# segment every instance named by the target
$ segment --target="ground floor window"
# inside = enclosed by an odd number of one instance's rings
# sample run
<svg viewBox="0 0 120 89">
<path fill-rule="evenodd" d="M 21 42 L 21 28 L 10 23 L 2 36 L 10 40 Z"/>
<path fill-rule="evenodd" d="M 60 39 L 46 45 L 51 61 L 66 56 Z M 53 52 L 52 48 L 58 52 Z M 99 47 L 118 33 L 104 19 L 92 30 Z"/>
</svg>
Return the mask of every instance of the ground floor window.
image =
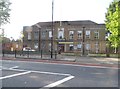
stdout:
<svg viewBox="0 0 120 89">
<path fill-rule="evenodd" d="M 73 51 L 73 48 L 74 50 L 73 44 L 70 44 L 69 46 L 69 50 L 72 51 Z"/>
<path fill-rule="evenodd" d="M 51 43 L 48 44 L 49 52 L 51 52 Z"/>
<path fill-rule="evenodd" d="M 88 42 L 86 45 L 86 50 L 90 50 L 90 44 Z"/>
<path fill-rule="evenodd" d="M 77 49 L 81 49 L 82 48 L 82 44 L 80 43 L 78 44 L 77 45 Z"/>
<path fill-rule="evenodd" d="M 38 43 L 35 43 L 34 46 L 35 49 L 38 49 Z"/>
</svg>

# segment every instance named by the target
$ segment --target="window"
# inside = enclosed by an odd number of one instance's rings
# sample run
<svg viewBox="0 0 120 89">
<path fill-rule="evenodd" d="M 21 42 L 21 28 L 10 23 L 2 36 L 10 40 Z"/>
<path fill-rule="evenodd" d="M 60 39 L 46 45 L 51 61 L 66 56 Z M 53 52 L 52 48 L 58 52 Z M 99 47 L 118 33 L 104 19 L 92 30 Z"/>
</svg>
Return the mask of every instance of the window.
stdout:
<svg viewBox="0 0 120 89">
<path fill-rule="evenodd" d="M 34 32 L 34 39 L 38 39 L 39 37 L 39 33 L 38 32 Z"/>
<path fill-rule="evenodd" d="M 90 44 L 88 42 L 86 45 L 86 50 L 90 50 Z"/>
<path fill-rule="evenodd" d="M 80 43 L 78 44 L 77 45 L 77 49 L 81 49 L 82 48 L 82 44 Z"/>
<path fill-rule="evenodd" d="M 51 51 L 51 43 L 49 43 L 48 46 L 49 47 L 49 51 Z"/>
<path fill-rule="evenodd" d="M 41 49 L 44 49 L 46 46 L 45 41 L 42 41 L 41 44 Z"/>
<path fill-rule="evenodd" d="M 81 39 L 82 37 L 82 31 L 78 31 L 78 39 Z"/>
<path fill-rule="evenodd" d="M 28 32 L 28 40 L 31 40 L 31 32 Z"/>
<path fill-rule="evenodd" d="M 98 31 L 94 31 L 94 37 L 95 39 L 99 39 L 99 32 Z"/>
<path fill-rule="evenodd" d="M 49 38 L 53 37 L 52 36 L 52 31 L 49 31 Z"/>
<path fill-rule="evenodd" d="M 62 29 L 58 28 L 58 37 L 59 39 L 63 39 L 64 37 L 64 28 L 60 28 Z"/>
<path fill-rule="evenodd" d="M 95 44 L 95 52 L 98 53 L 99 49 L 99 43 L 97 41 Z"/>
<path fill-rule="evenodd" d="M 41 37 L 44 38 L 46 37 L 46 31 L 42 31 Z"/>
<path fill-rule="evenodd" d="M 90 37 L 90 31 L 86 31 L 85 36 L 86 34 L 86 39 L 89 39 Z"/>
<path fill-rule="evenodd" d="M 35 49 L 38 49 L 38 43 L 35 43 L 34 46 Z"/>
<path fill-rule="evenodd" d="M 69 50 L 72 51 L 73 51 L 74 47 L 73 49 L 73 44 L 70 44 L 69 46 Z"/>
<path fill-rule="evenodd" d="M 70 39 L 73 39 L 74 31 L 69 31 L 69 35 Z"/>
</svg>

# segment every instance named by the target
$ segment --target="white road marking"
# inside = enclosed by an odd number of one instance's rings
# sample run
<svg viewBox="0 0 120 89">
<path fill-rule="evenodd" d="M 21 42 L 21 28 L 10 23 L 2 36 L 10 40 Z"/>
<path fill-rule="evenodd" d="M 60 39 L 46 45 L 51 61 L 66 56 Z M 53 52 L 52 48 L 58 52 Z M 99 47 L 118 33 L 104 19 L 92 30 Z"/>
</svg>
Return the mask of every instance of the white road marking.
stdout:
<svg viewBox="0 0 120 89">
<path fill-rule="evenodd" d="M 32 71 L 30 72 L 39 73 L 48 74 L 57 75 L 70 76 L 70 74 L 66 74 L 60 73 L 49 72 L 37 71 Z"/>
<path fill-rule="evenodd" d="M 67 81 L 72 79 L 73 78 L 75 77 L 73 76 L 69 76 L 63 79 L 50 84 L 43 87 L 54 87 L 63 83 Z"/>
<path fill-rule="evenodd" d="M 9 69 L 19 68 L 18 67 L 20 66 L 15 66 L 10 68 Z"/>
<path fill-rule="evenodd" d="M 35 71 L 29 70 L 15 69 L 14 68 L 16 67 L 10 67 L 12 68 L 7 68 L 8 70 L 19 71 L 28 71 L 26 72 L 20 73 L 6 76 L 2 77 L 0 77 L 0 81 L 2 79 L 10 78 L 13 77 L 27 74 L 32 73 L 41 73 L 45 74 L 58 75 L 67 76 L 67 77 L 63 79 L 50 84 L 43 87 L 54 87 L 67 81 L 72 79 L 73 78 L 75 77 L 70 74 L 57 73 L 51 72 Z"/>
<path fill-rule="evenodd" d="M 28 70 L 16 69 L 10 69 L 8 70 L 19 71 L 30 71 L 34 73 L 36 73 L 46 74 L 57 75 L 61 75 L 66 76 L 70 76 L 72 74 L 66 74 L 60 73 L 50 72 L 40 71 Z"/>
<path fill-rule="evenodd" d="M 31 73 L 31 71 L 26 71 L 28 72 L 19 73 L 15 74 L 2 77 L 0 77 L 0 80 L 13 77 L 23 75 Z"/>
</svg>

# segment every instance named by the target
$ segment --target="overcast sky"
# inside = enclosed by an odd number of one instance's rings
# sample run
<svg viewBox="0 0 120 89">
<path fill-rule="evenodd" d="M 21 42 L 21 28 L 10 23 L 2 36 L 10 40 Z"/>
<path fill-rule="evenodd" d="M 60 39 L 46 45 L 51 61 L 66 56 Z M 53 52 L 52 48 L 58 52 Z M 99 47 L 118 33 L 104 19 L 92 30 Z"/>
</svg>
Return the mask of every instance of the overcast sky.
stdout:
<svg viewBox="0 0 120 89">
<path fill-rule="evenodd" d="M 5 30 L 5 33 L 7 37 L 12 37 L 16 39 L 19 38 L 20 34 L 20 30 L 21 32 L 23 28 L 23 26 L 30 26 L 36 23 L 44 21 L 50 21 L 53 19 L 51 18 L 52 12 L 52 0 L 10 0 L 12 4 L 10 8 L 11 8 L 11 12 L 10 13 L 11 15 L 10 20 L 10 24 L 8 24 L 4 26 Z M 107 7 L 108 9 L 109 5 L 113 0 L 54 0 L 54 21 L 63 20 L 91 20 L 98 23 L 104 23 L 105 18 L 105 14 L 107 11 Z"/>
</svg>

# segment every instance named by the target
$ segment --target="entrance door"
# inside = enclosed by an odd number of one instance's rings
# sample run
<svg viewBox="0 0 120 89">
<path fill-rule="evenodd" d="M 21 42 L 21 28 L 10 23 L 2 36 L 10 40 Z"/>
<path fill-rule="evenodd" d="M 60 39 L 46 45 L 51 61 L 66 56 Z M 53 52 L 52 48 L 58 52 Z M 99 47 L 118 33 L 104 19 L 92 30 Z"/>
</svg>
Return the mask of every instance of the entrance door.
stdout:
<svg viewBox="0 0 120 89">
<path fill-rule="evenodd" d="M 64 45 L 59 45 L 59 50 L 62 52 L 64 52 Z"/>
<path fill-rule="evenodd" d="M 61 52 L 64 52 L 64 46 L 61 46 Z"/>
</svg>

